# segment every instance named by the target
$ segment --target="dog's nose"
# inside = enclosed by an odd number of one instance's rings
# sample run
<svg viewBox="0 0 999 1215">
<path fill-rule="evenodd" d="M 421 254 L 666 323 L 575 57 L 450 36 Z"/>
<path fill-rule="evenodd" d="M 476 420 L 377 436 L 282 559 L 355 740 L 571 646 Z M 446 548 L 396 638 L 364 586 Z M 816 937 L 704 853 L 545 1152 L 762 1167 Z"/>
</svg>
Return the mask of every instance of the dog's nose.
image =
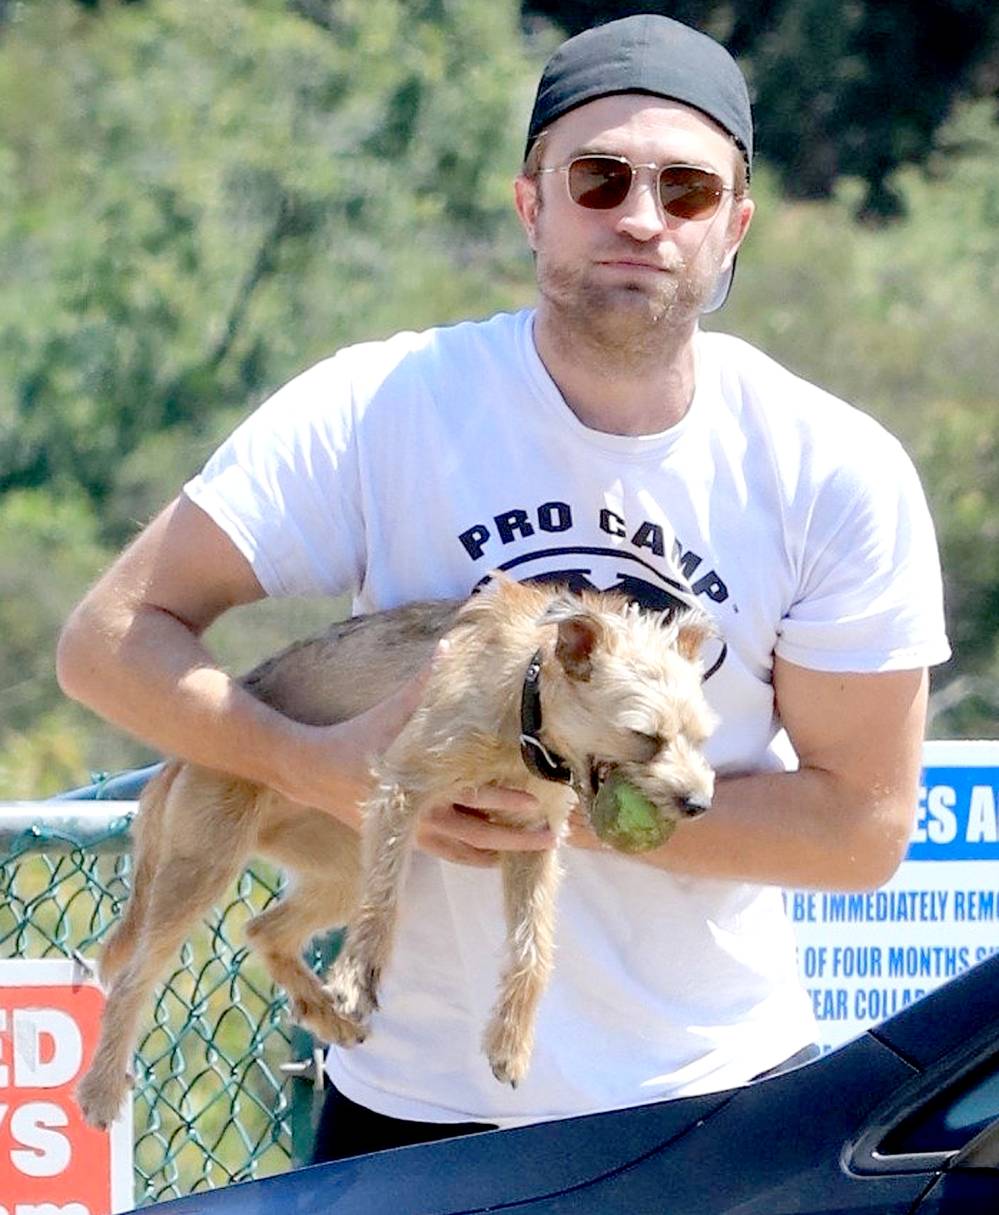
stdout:
<svg viewBox="0 0 999 1215">
<path fill-rule="evenodd" d="M 689 818 L 697 817 L 710 809 L 711 803 L 711 797 L 704 795 L 693 794 L 682 798 L 680 802 L 680 806 L 685 816 Z"/>
</svg>

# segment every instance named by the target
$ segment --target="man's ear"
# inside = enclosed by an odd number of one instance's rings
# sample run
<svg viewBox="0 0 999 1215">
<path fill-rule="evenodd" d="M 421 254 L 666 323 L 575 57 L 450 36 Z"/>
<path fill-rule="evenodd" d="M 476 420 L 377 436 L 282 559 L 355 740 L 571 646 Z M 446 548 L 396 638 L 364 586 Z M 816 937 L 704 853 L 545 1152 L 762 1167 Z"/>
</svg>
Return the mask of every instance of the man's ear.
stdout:
<svg viewBox="0 0 999 1215">
<path fill-rule="evenodd" d="M 755 201 L 749 197 L 744 197 L 735 203 L 732 216 L 729 225 L 729 239 L 730 243 L 720 269 L 724 270 L 730 267 L 748 232 L 755 210 Z"/>
<path fill-rule="evenodd" d="M 539 185 L 537 178 L 530 178 L 520 173 L 514 182 L 515 204 L 518 216 L 525 231 L 531 249 L 536 251 L 536 234 L 537 218 L 540 206 Z"/>
</svg>

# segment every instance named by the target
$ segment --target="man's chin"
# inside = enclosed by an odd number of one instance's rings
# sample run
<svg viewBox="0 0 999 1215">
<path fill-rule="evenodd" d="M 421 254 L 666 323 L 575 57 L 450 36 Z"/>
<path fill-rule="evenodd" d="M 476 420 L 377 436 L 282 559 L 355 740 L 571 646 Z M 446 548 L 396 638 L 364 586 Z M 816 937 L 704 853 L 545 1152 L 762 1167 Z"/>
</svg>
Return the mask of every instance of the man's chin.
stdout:
<svg viewBox="0 0 999 1215">
<path fill-rule="evenodd" d="M 576 340 L 600 350 L 606 358 L 622 357 L 633 358 L 645 353 L 658 357 L 672 330 L 686 330 L 699 316 L 699 307 L 695 301 L 688 299 L 682 283 L 673 277 L 654 283 L 638 281 L 569 283 L 550 280 L 540 282 L 541 292 L 563 336 L 571 341 Z"/>
<path fill-rule="evenodd" d="M 651 289 L 648 284 L 628 282 L 589 293 L 584 309 L 591 323 L 595 322 L 602 328 L 612 330 L 619 327 L 631 332 L 639 332 L 645 329 L 653 330 L 670 318 L 678 319 L 685 310 L 683 298 L 672 283 L 673 290 Z"/>
</svg>

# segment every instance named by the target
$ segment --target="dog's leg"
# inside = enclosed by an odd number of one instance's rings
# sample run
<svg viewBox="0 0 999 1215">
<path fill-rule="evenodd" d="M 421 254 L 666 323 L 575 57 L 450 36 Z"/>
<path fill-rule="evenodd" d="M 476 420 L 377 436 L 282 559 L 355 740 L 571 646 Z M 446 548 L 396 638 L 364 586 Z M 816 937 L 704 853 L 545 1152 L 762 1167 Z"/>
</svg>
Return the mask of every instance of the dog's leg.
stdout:
<svg viewBox="0 0 999 1215">
<path fill-rule="evenodd" d="M 106 1128 L 119 1112 L 131 1083 L 129 1073 L 138 1034 L 139 1019 L 159 977 L 177 953 L 194 923 L 209 910 L 245 863 L 255 829 L 253 788 L 215 776 L 211 781 L 218 784 L 219 802 L 213 806 L 191 796 L 191 779 L 175 783 L 169 796 L 178 798 L 175 821 L 170 824 L 174 840 L 173 854 L 160 858 L 160 865 L 148 889 L 141 933 L 111 986 L 103 1016 L 100 1041 L 89 1069 L 77 1089 L 77 1101 L 88 1123 Z M 203 778 L 194 777 L 195 793 Z M 186 844 L 177 842 L 182 831 Z M 201 811 L 197 824 L 190 820 Z M 163 839 L 164 850 L 171 845 Z"/>
<path fill-rule="evenodd" d="M 131 889 L 121 917 L 105 941 L 99 959 L 99 975 L 104 986 L 108 987 L 132 955 L 143 928 L 150 889 L 159 863 L 165 802 L 180 768 L 179 763 L 170 763 L 153 777 L 142 792 L 139 811 L 132 825 L 132 860 Z"/>
<path fill-rule="evenodd" d="M 326 989 L 302 959 L 302 950 L 309 939 L 322 929 L 345 924 L 355 904 L 353 884 L 348 888 L 326 877 L 311 874 L 296 880 L 279 902 L 253 919 L 246 928 L 247 940 L 261 953 L 273 980 L 287 992 L 294 1019 L 303 1024 L 321 1040 L 349 1046 L 364 1040 L 364 1030 L 338 1013 Z"/>
<path fill-rule="evenodd" d="M 415 799 L 408 795 L 401 783 L 381 784 L 365 809 L 364 835 L 365 863 L 360 906 L 356 915 L 348 927 L 345 945 L 329 973 L 328 990 L 338 1011 L 363 1030 L 372 1011 L 377 1008 L 377 992 L 382 971 L 390 954 L 397 916 L 398 902 L 417 819 Z"/>
<path fill-rule="evenodd" d="M 536 1010 L 552 970 L 554 942 L 555 899 L 561 873 L 557 849 L 540 852 L 504 854 L 501 860 L 508 931 L 508 960 L 501 982 L 499 998 L 483 1037 L 483 1046 L 496 1079 L 515 1088 L 527 1073 L 533 1046 Z"/>
</svg>

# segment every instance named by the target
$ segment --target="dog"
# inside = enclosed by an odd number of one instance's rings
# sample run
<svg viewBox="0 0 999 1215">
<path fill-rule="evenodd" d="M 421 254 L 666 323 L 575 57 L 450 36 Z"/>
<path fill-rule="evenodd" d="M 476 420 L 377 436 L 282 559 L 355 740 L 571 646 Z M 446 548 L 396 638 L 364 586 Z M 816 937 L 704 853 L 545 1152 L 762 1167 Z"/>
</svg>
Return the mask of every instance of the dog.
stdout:
<svg viewBox="0 0 999 1215">
<path fill-rule="evenodd" d="M 249 923 L 246 935 L 289 998 L 293 1015 L 324 1041 L 350 1045 L 363 1041 L 391 947 L 396 906 L 421 809 L 453 800 L 457 788 L 492 784 L 529 790 L 537 799 L 537 812 L 515 819 L 520 826 L 547 826 L 564 839 L 573 807 L 590 814 L 603 782 L 613 773 L 626 780 L 671 824 L 705 811 L 713 794 L 713 773 L 700 750 L 715 723 L 702 691 L 701 647 L 714 628 L 699 608 L 677 614 L 644 612 L 617 593 L 583 592 L 498 577 L 468 600 L 418 603 L 348 620 L 265 661 L 241 680 L 251 694 L 294 719 L 319 726 L 346 720 L 380 701 L 432 662 L 422 702 L 375 768 L 376 788 L 364 808 L 362 838 L 331 815 L 293 803 L 259 784 L 174 759 L 144 788 L 134 826 L 133 887 L 121 920 L 101 953 L 100 976 L 108 991 L 99 1046 L 76 1095 L 88 1123 L 108 1127 L 125 1100 L 140 1013 L 156 982 L 191 930 L 255 854 L 272 860 L 290 876 L 284 897 Z M 515 1085 L 526 1075 L 533 1044 L 534 1015 L 552 967 L 555 899 L 560 873 L 557 848 L 501 855 L 509 954 L 482 1046 L 498 1081 Z M 302 948 L 318 931 L 347 924 L 346 941 L 324 984 L 302 961 Z"/>
</svg>

